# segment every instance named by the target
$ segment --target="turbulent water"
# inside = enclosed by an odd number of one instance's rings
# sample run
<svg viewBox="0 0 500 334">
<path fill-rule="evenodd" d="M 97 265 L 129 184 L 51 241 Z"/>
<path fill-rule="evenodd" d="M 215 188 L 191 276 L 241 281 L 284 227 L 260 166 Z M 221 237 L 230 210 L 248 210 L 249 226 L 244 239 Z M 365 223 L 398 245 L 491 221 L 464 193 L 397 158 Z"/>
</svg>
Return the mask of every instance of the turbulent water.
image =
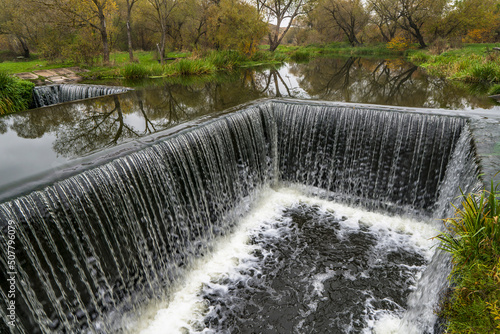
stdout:
<svg viewBox="0 0 500 334">
<path fill-rule="evenodd" d="M 188 331 L 192 333 L 328 333 L 385 331 L 388 319 L 401 317 L 405 311 L 408 294 L 415 289 L 417 280 L 433 254 L 431 237 L 435 235 L 435 226 L 428 222 L 379 214 L 304 195 L 296 189 L 280 188 L 276 190 L 266 189 L 250 213 L 243 218 L 234 234 L 222 241 L 212 256 L 199 263 L 165 308 L 160 308 L 131 326 L 132 332 L 158 333 L 167 327 L 171 333 Z"/>
<path fill-rule="evenodd" d="M 72 101 L 96 97 L 124 92 L 130 90 L 129 88 L 95 85 L 73 84 L 56 84 L 58 85 L 37 86 L 33 91 L 33 107 L 35 108 L 53 105 L 55 104 Z"/>
<path fill-rule="evenodd" d="M 435 281 L 435 268 L 428 238 L 438 233 L 432 219 L 433 213 L 445 214 L 448 200 L 461 188 L 465 191 L 473 187 L 477 169 L 465 120 L 461 118 L 332 105 L 274 102 L 255 105 L 169 137 L 154 145 L 0 205 L 1 245 L 6 250 L 9 239 L 9 225 L 15 226 L 16 254 L 16 330 L 25 333 L 60 331 L 73 332 L 154 331 L 159 328 L 169 333 L 175 328 L 209 332 L 364 332 L 402 326 L 432 332 L 435 318 L 430 311 L 444 280 L 442 273 Z M 6 320 L 9 287 L 2 285 L 0 315 Z M 2 257 L 0 280 L 7 281 L 8 261 Z M 427 284 L 425 294 L 418 283 L 420 275 Z"/>
</svg>

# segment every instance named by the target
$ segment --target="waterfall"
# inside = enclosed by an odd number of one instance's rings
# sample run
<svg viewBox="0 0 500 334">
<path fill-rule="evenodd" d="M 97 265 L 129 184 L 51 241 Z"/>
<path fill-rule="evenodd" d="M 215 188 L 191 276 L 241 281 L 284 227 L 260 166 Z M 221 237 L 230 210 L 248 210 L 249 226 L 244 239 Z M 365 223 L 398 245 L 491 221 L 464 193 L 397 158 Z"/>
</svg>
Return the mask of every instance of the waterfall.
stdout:
<svg viewBox="0 0 500 334">
<path fill-rule="evenodd" d="M 161 141 L 152 146 L 0 205 L 1 249 L 8 249 L 10 225 L 15 227 L 16 287 L 16 330 L 22 333 L 45 333 L 53 331 L 80 332 L 112 332 L 120 329 L 119 315 L 129 312 L 140 312 L 143 303 L 169 298 L 170 289 L 183 277 L 193 261 L 210 253 L 215 242 L 231 231 L 261 188 L 267 185 L 307 185 L 323 197 L 388 212 L 428 215 L 453 191 L 455 175 L 461 171 L 463 155 L 471 152 L 470 137 L 464 137 L 466 122 L 461 118 L 370 109 L 275 102 L 259 104 L 221 117 Z M 2 285 L 0 300 L 0 315 L 6 320 L 10 300 L 8 286 Z M 0 281 L 6 282 L 11 272 L 7 258 L 1 257 Z M 475 168 L 470 168 L 467 178 L 474 178 Z"/>
<path fill-rule="evenodd" d="M 284 182 L 298 183 L 317 187 L 324 191 L 332 198 L 354 204 L 360 204 L 371 209 L 411 213 L 430 212 L 439 197 L 439 186 L 444 179 L 446 168 L 465 122 L 460 118 L 369 109 L 365 110 L 345 107 L 335 108 L 319 106 L 305 108 L 301 105 L 278 103 L 275 110 L 279 130 L 278 141 L 281 177 Z"/>
<path fill-rule="evenodd" d="M 38 86 L 33 89 L 33 107 L 35 108 L 53 105 L 60 103 L 96 97 L 113 94 L 121 93 L 130 90 L 129 88 L 97 85 L 71 84 L 59 84 L 55 85 Z"/>
</svg>

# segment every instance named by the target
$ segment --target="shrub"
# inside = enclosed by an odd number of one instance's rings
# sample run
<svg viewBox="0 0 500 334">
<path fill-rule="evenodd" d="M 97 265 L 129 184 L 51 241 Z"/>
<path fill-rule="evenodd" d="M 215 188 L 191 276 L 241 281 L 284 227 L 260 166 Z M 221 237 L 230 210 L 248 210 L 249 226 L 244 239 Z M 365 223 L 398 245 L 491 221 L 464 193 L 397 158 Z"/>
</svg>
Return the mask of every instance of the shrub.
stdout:
<svg viewBox="0 0 500 334">
<path fill-rule="evenodd" d="M 291 59 L 298 62 L 302 62 L 309 61 L 311 55 L 309 51 L 305 50 L 297 50 L 291 55 Z"/>
<path fill-rule="evenodd" d="M 0 115 L 21 111 L 28 109 L 32 101 L 32 92 L 35 85 L 31 82 L 11 77 L 7 73 L 0 71 Z"/>
<path fill-rule="evenodd" d="M 402 52 L 410 48 L 410 41 L 403 37 L 395 37 L 392 39 L 387 44 L 387 49 L 398 52 Z"/>
<path fill-rule="evenodd" d="M 207 60 L 211 62 L 217 69 L 232 69 L 236 67 L 241 63 L 247 60 L 246 56 L 237 51 L 229 50 L 224 51 L 217 51 L 213 52 L 208 55 Z"/>
<path fill-rule="evenodd" d="M 471 69 L 471 73 L 473 77 L 481 81 L 494 82 L 500 82 L 500 67 L 497 63 L 491 62 L 484 63 L 474 64 Z"/>
<path fill-rule="evenodd" d="M 414 51 L 416 52 L 412 52 L 409 56 L 409 60 L 414 63 L 418 63 L 416 64 L 427 62 L 430 58 L 430 56 L 426 53 L 422 51 Z"/>
<path fill-rule="evenodd" d="M 456 218 L 447 219 L 445 223 L 447 230 L 438 236 L 441 241 L 441 248 L 452 254 L 454 266 L 450 278 L 453 287 L 451 295 L 446 298 L 442 304 L 440 314 L 448 320 L 448 333 L 488 333 L 499 332 L 500 326 L 500 309 L 498 303 L 500 296 L 500 195 L 492 184 L 491 191 L 484 190 L 476 194 L 463 195 L 462 208 L 456 208 Z"/>
<path fill-rule="evenodd" d="M 196 59 L 180 59 L 172 64 L 172 69 L 174 74 L 187 75 L 194 75 L 209 74 L 214 73 L 216 69 L 214 65 L 210 62 L 206 60 Z"/>
<path fill-rule="evenodd" d="M 130 63 L 132 64 L 127 64 L 122 70 L 122 74 L 124 78 L 129 79 L 136 79 L 145 78 L 149 76 L 150 75 L 150 71 L 143 65 L 138 64 L 134 63 Z"/>
<path fill-rule="evenodd" d="M 494 85 L 490 88 L 488 92 L 490 96 L 491 95 L 496 95 L 500 94 L 500 84 L 495 84 L 497 85 Z"/>
</svg>

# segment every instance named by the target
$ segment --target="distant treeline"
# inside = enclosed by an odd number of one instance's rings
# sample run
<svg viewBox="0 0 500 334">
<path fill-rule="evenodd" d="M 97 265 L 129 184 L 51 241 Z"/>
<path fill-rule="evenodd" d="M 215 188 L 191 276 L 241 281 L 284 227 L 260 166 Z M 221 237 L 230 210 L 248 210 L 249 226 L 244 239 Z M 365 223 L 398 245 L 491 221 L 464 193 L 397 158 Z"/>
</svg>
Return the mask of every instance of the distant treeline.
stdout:
<svg viewBox="0 0 500 334">
<path fill-rule="evenodd" d="M 27 58 L 34 52 L 49 60 L 63 59 L 70 62 L 92 64 L 109 62 L 109 55 L 112 50 L 128 50 L 132 61 L 134 50 L 156 50 L 159 62 L 163 62 L 166 52 L 174 50 L 187 50 L 192 51 L 212 49 L 222 50 L 226 49 L 237 50 L 250 56 L 256 51 L 258 44 L 266 43 L 272 52 L 281 44 L 305 45 L 345 41 L 354 46 L 364 44 L 386 42 L 393 49 L 403 49 L 413 44 L 421 48 L 437 46 L 441 48 L 444 43 L 457 47 L 463 42 L 473 43 L 494 42 L 500 40 L 500 0 L 253 0 L 249 1 L 239 0 L 1 0 L 0 5 L 0 50 L 9 50 Z"/>
</svg>

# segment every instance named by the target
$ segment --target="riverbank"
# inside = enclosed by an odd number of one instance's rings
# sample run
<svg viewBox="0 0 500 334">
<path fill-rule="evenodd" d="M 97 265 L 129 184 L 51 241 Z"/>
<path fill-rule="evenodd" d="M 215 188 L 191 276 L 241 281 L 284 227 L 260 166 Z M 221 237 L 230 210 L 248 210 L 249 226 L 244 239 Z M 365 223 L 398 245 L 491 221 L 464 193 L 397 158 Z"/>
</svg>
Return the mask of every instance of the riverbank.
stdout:
<svg viewBox="0 0 500 334">
<path fill-rule="evenodd" d="M 500 210 L 500 195 L 492 186 L 492 192 L 484 190 L 477 194 L 465 194 L 462 201 L 462 208 L 457 209 L 455 218 L 449 219 L 445 222 L 447 230 L 438 236 L 441 241 L 441 248 L 451 253 L 453 260 L 453 268 L 450 278 L 451 287 L 448 294 L 443 298 L 440 313 L 448 322 L 447 333 L 500 333 L 500 224 L 499 220 Z"/>
<path fill-rule="evenodd" d="M 429 74 L 441 77 L 450 80 L 460 81 L 470 83 L 480 83 L 495 84 L 500 83 L 500 52 L 493 49 L 497 44 L 464 44 L 462 48 L 447 50 L 439 54 L 433 54 L 428 50 L 410 50 L 407 54 L 408 60 L 427 70 Z M 490 94 L 497 94 L 498 92 L 490 90 Z"/>
<path fill-rule="evenodd" d="M 242 54 L 236 51 L 179 52 L 171 52 L 166 55 L 166 62 L 162 65 L 158 63 L 155 52 L 145 51 L 134 52 L 135 62 L 129 63 L 128 52 L 115 52 L 111 54 L 109 65 L 96 64 L 86 65 L 63 62 L 51 62 L 41 59 L 17 59 L 10 61 L 0 62 L 0 70 L 12 74 L 27 73 L 79 66 L 82 70 L 76 73 L 85 80 L 98 80 L 108 78 L 125 78 L 129 79 L 151 77 L 170 77 L 174 76 L 210 74 L 222 70 L 230 70 L 243 67 L 251 67 L 263 65 L 275 65 L 292 60 L 297 62 L 304 61 L 321 56 L 396 56 L 402 53 L 387 48 L 383 43 L 367 46 L 353 47 L 346 43 L 331 43 L 323 45 L 295 46 L 279 46 L 275 52 L 268 52 L 268 45 L 261 45 L 258 51 L 250 56 Z M 27 77 L 27 79 L 34 81 L 37 79 Z"/>
</svg>

